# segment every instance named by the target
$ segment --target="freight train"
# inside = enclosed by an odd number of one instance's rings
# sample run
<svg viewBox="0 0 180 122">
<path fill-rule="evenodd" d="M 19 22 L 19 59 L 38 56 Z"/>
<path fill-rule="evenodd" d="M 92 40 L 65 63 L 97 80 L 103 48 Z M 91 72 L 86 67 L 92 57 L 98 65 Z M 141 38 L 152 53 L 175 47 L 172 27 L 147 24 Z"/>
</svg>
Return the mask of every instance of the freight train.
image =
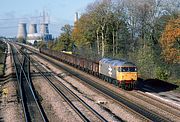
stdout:
<svg viewBox="0 0 180 122">
<path fill-rule="evenodd" d="M 98 77 L 108 82 L 120 87 L 124 89 L 133 89 L 137 80 L 137 69 L 136 65 L 131 62 L 129 62 L 125 60 L 116 60 L 108 58 L 103 58 L 97 61 L 90 60 L 82 57 L 71 54 L 68 54 L 63 52 L 50 50 L 48 49 L 41 49 L 43 48 L 39 49 L 40 53 L 42 53 L 68 64 L 81 70 Z"/>
</svg>

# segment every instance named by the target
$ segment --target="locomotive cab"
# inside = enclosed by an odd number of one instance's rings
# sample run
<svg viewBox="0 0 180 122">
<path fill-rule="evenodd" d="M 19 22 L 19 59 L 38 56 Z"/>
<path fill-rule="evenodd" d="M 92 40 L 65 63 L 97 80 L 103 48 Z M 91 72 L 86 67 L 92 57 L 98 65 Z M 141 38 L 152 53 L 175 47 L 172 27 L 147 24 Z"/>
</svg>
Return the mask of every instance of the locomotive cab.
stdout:
<svg viewBox="0 0 180 122">
<path fill-rule="evenodd" d="M 129 63 L 125 63 L 125 65 L 123 65 L 120 67 L 118 67 L 117 74 L 117 80 L 122 81 L 126 81 L 126 82 L 130 81 L 129 82 L 138 80 L 137 79 L 137 68 L 134 64 L 127 62 Z"/>
<path fill-rule="evenodd" d="M 120 82 L 121 86 L 121 87 L 126 88 L 133 88 L 135 83 L 137 80 L 137 67 L 133 64 L 130 62 L 125 62 L 123 65 L 117 68 L 117 80 Z"/>
</svg>

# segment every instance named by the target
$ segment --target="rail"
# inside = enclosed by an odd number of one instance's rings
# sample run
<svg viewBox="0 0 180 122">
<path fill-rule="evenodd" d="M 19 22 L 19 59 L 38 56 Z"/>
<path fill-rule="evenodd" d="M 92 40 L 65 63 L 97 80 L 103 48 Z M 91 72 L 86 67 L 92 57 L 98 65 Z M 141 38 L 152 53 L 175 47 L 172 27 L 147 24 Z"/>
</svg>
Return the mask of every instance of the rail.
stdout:
<svg viewBox="0 0 180 122">
<path fill-rule="evenodd" d="M 48 120 L 42 108 L 38 102 L 37 98 L 32 87 L 30 83 L 31 82 L 29 77 L 30 73 L 29 64 L 25 64 L 28 63 L 28 62 L 24 56 L 23 59 L 23 63 L 21 63 L 20 58 L 19 60 L 18 55 L 20 55 L 20 53 L 16 47 L 12 44 L 10 44 L 11 48 L 11 51 L 13 55 L 13 59 L 16 72 L 17 82 L 19 90 L 20 98 L 20 100 L 22 104 L 24 116 L 26 122 L 33 121 L 42 121 L 47 122 Z"/>
</svg>

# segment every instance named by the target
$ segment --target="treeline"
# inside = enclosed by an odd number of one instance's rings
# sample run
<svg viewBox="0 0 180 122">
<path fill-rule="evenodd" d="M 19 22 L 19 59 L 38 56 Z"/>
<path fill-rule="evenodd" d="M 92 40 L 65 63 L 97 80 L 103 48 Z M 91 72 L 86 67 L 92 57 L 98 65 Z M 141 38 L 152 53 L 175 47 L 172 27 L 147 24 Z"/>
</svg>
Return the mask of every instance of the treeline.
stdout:
<svg viewBox="0 0 180 122">
<path fill-rule="evenodd" d="M 175 79 L 179 82 L 180 76 L 180 8 L 180 0 L 97 0 L 97 1 L 88 5 L 85 12 L 81 16 L 77 22 L 75 22 L 74 27 L 69 25 L 65 25 L 61 30 L 62 32 L 57 41 L 48 43 L 49 48 L 56 50 L 65 50 L 72 51 L 77 54 L 90 58 L 94 58 L 109 57 L 114 58 L 125 59 L 134 62 L 138 66 L 139 70 L 139 74 L 144 78 L 157 78 L 165 80 L 170 79 L 168 80 Z"/>
</svg>

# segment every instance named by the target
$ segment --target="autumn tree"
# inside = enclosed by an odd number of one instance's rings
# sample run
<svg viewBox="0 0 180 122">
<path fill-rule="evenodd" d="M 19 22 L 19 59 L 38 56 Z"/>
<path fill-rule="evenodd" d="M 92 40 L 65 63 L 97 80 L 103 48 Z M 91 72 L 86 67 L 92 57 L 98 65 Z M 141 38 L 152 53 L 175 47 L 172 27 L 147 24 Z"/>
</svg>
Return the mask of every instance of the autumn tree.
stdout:
<svg viewBox="0 0 180 122">
<path fill-rule="evenodd" d="M 76 22 L 75 28 L 73 31 L 73 39 L 75 40 L 76 44 L 82 47 L 83 47 L 87 46 L 90 50 L 94 50 L 94 52 L 95 52 L 102 57 L 106 56 L 110 54 L 110 55 L 114 56 L 119 53 L 120 50 L 127 50 L 124 48 L 127 42 L 128 38 L 128 31 L 127 26 L 125 22 L 121 16 L 122 16 L 122 10 L 117 6 L 110 0 L 103 0 L 101 1 L 97 1 L 93 3 L 88 6 L 86 12 L 82 15 L 77 23 Z"/>
<path fill-rule="evenodd" d="M 76 24 L 73 30 L 72 36 L 74 41 L 75 39 L 75 43 L 80 47 L 85 46 L 91 46 L 92 42 L 93 44 L 95 33 L 93 32 L 95 32 L 94 28 L 95 29 L 92 25 L 92 22 L 90 16 L 87 14 L 83 14 Z"/>
<path fill-rule="evenodd" d="M 170 20 L 166 26 L 164 31 L 160 40 L 161 46 L 162 44 L 163 53 L 165 60 L 169 63 L 180 63 L 180 18 L 175 19 L 171 20 Z"/>
</svg>

